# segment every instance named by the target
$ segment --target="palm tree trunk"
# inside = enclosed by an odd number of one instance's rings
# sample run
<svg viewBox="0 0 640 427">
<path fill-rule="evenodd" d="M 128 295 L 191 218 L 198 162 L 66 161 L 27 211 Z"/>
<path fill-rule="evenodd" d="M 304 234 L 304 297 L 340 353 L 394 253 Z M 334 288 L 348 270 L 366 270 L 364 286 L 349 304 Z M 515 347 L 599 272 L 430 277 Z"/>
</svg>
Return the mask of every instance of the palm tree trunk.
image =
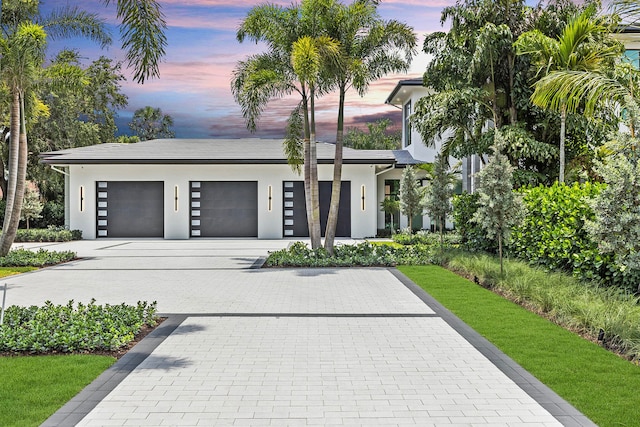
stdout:
<svg viewBox="0 0 640 427">
<path fill-rule="evenodd" d="M 312 222 L 313 224 L 311 196 L 311 165 L 310 156 L 311 152 L 310 147 L 310 136 L 309 115 L 308 100 L 304 94 L 303 95 L 304 132 L 303 148 L 304 152 L 303 166 L 304 178 L 305 205 L 309 237 L 311 238 L 313 231 Z"/>
<path fill-rule="evenodd" d="M 343 159 L 344 111 L 345 94 L 346 90 L 342 84 L 339 90 L 339 104 L 337 130 L 334 160 L 334 169 L 330 207 L 326 227 L 324 248 L 332 255 L 333 253 L 337 224 L 340 201 L 341 189 L 341 182 Z"/>
<path fill-rule="evenodd" d="M 0 238 L 0 256 L 5 256 L 8 252 L 12 243 L 8 232 L 11 221 L 16 192 L 16 186 L 18 174 L 17 165 L 19 161 L 19 147 L 20 109 L 20 97 L 19 93 L 16 89 L 13 94 L 11 105 L 10 137 L 9 148 L 9 173 L 6 197 L 5 214 L 3 222 L 3 232 Z"/>
<path fill-rule="evenodd" d="M 16 129 L 18 142 L 16 147 L 10 147 L 10 150 L 15 150 L 17 152 L 17 159 L 11 159 L 17 161 L 12 164 L 18 167 L 11 166 L 13 176 L 9 177 L 14 179 L 14 183 L 9 182 L 10 188 L 10 192 L 13 191 L 13 199 L 10 205 L 8 198 L 5 214 L 5 220 L 3 226 L 3 232 L 0 241 L 0 256 L 6 256 L 11 248 L 18 228 L 23 201 L 26 175 L 28 151 L 27 146 L 27 140 L 24 113 L 24 100 L 19 91 L 16 97 L 14 95 L 14 101 L 17 105 L 17 120 L 18 125 Z M 12 105 L 12 128 L 15 124 L 13 114 L 15 114 L 16 106 Z M 14 133 L 12 129 L 12 143 L 14 142 Z"/>
<path fill-rule="evenodd" d="M 310 231 L 311 245 L 313 249 L 321 248 L 321 232 L 320 223 L 319 200 L 319 192 L 317 160 L 316 132 L 315 125 L 315 90 L 311 87 L 310 92 L 310 145 L 309 149 L 310 179 L 311 216 Z"/>
<path fill-rule="evenodd" d="M 560 133 L 559 156 L 560 160 L 559 171 L 559 183 L 565 183 L 565 145 L 566 123 L 566 118 L 567 114 L 565 105 L 563 105 L 561 109 L 561 122 Z"/>
</svg>

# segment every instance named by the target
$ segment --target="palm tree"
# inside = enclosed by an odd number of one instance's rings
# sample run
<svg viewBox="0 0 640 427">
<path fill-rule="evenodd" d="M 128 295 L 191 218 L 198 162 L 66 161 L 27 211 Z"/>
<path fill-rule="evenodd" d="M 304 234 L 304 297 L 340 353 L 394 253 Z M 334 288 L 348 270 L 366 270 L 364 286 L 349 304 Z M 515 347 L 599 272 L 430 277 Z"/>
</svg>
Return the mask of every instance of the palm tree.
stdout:
<svg viewBox="0 0 640 427">
<path fill-rule="evenodd" d="M 530 55 L 533 63 L 537 69 L 537 75 L 541 77 L 534 85 L 534 92 L 531 97 L 533 104 L 541 108 L 559 112 L 561 122 L 559 148 L 560 161 L 559 170 L 559 182 L 564 182 L 565 174 L 565 142 L 567 113 L 571 109 L 575 110 L 580 100 L 576 98 L 570 99 L 553 96 L 557 91 L 559 79 L 566 78 L 567 74 L 576 73 L 585 73 L 600 74 L 606 69 L 611 69 L 616 58 L 622 54 L 620 44 L 605 38 L 610 32 L 610 28 L 600 19 L 594 18 L 595 9 L 588 8 L 569 22 L 557 39 L 550 38 L 537 30 L 530 31 L 523 34 L 516 40 L 516 47 L 519 55 Z"/>
<path fill-rule="evenodd" d="M 304 173 L 306 208 L 311 242 L 313 249 L 321 246 L 319 211 L 314 215 L 314 206 L 319 206 L 319 195 L 317 177 L 317 162 L 315 158 L 315 122 L 311 122 L 315 97 L 325 92 L 326 88 L 320 74 L 325 68 L 321 57 L 317 53 L 323 43 L 318 38 L 318 21 L 326 10 L 323 3 L 315 0 L 307 0 L 299 6 L 282 7 L 270 4 L 261 5 L 252 8 L 238 30 L 237 38 L 241 43 L 247 38 L 256 42 L 266 42 L 268 46 L 267 52 L 252 56 L 236 65 L 231 84 L 232 92 L 236 101 L 240 106 L 249 130 L 255 131 L 257 121 L 263 111 L 271 100 L 296 93 L 300 96 L 300 102 L 291 114 L 288 128 L 290 132 L 285 140 L 285 150 L 289 155 L 290 164 L 297 171 L 302 160 L 304 167 Z M 297 49 L 297 73 L 294 69 L 293 57 L 294 43 Z M 313 129 L 314 140 L 312 145 L 311 138 Z M 304 159 L 299 159 L 302 150 Z M 302 131 L 302 142 L 300 137 Z"/>
<path fill-rule="evenodd" d="M 132 120 L 129 124 L 130 129 L 139 137 L 141 141 L 150 140 L 160 138 L 175 138 L 175 133 L 170 129 L 173 124 L 173 119 L 170 115 L 162 114 L 161 108 L 154 108 L 150 106 L 146 106 L 135 111 Z"/>
<path fill-rule="evenodd" d="M 83 36 L 100 43 L 104 47 L 112 42 L 104 27 L 104 23 L 95 15 L 69 7 L 59 9 L 44 18 L 39 11 L 39 0 L 28 2 L 1 2 L 0 24 L 2 31 L 2 50 L 0 62 L 0 74 L 6 83 L 11 95 L 11 106 L 9 178 L 3 232 L 0 238 L 0 257 L 7 254 L 14 240 L 19 221 L 25 184 L 28 152 L 26 130 L 26 116 L 33 98 L 31 89 L 43 62 L 47 35 L 52 38 L 74 36 Z M 158 62 L 163 55 L 166 42 L 164 31 L 166 25 L 157 0 L 116 0 L 118 17 L 122 20 L 121 33 L 129 64 L 134 68 L 134 79 L 142 84 L 146 78 L 158 76 Z M 115 0 L 102 0 L 106 6 Z"/>
<path fill-rule="evenodd" d="M 291 57 L 293 70 L 301 84 L 309 87 L 309 128 L 308 149 L 304 151 L 308 153 L 308 162 L 311 166 L 309 191 L 310 193 L 311 209 L 310 233 L 312 248 L 320 247 L 321 241 L 319 198 L 317 163 L 315 107 L 315 102 L 318 84 L 321 84 L 321 75 L 327 68 L 327 61 L 334 62 L 339 53 L 339 43 L 330 37 L 324 36 L 315 37 L 305 36 L 293 42 Z"/>
<path fill-rule="evenodd" d="M 376 10 L 377 2 L 356 0 L 348 6 L 335 2 L 326 16 L 325 24 L 328 35 L 339 42 L 341 50 L 340 60 L 331 71 L 334 77 L 339 95 L 338 114 L 331 202 L 326 226 L 324 247 L 329 253 L 333 252 L 340 198 L 343 157 L 344 131 L 344 107 L 347 90 L 354 87 L 361 96 L 366 92 L 370 83 L 389 73 L 407 71 L 416 48 L 417 38 L 411 27 L 394 20 L 383 22 Z"/>
<path fill-rule="evenodd" d="M 0 238 L 0 256 L 5 256 L 9 251 L 15 237 L 19 223 L 25 186 L 27 159 L 28 154 L 25 117 L 25 97 L 30 101 L 33 95 L 32 89 L 43 62 L 46 43 L 46 34 L 43 28 L 39 25 L 31 23 L 23 23 L 18 25 L 15 31 L 6 38 L 0 38 L 0 75 L 7 86 L 11 97 L 9 156 L 9 174 L 3 232 Z"/>
</svg>

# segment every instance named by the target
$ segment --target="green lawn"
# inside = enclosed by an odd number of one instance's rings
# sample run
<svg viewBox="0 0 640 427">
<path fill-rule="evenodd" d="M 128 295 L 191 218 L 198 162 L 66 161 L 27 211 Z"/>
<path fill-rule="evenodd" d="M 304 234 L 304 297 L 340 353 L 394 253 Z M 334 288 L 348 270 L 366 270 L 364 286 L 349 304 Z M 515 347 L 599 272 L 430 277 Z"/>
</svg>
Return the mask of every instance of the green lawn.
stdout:
<svg viewBox="0 0 640 427">
<path fill-rule="evenodd" d="M 640 389 L 640 367 L 628 362 L 592 343 L 453 273 L 438 266 L 399 266 L 399 270 L 430 294 L 457 316 L 600 426 L 637 426 L 640 421 L 640 407 L 638 393 Z"/>
<path fill-rule="evenodd" d="M 37 270 L 37 268 L 33 267 L 4 267 L 0 268 L 0 278 L 9 276 L 26 272 Z"/>
<path fill-rule="evenodd" d="M 38 426 L 92 381 L 101 373 L 115 362 L 113 357 L 86 355 L 62 355 L 60 356 L 34 356 L 0 357 L 0 425 L 4 427 L 14 426 L 18 427 Z"/>
</svg>

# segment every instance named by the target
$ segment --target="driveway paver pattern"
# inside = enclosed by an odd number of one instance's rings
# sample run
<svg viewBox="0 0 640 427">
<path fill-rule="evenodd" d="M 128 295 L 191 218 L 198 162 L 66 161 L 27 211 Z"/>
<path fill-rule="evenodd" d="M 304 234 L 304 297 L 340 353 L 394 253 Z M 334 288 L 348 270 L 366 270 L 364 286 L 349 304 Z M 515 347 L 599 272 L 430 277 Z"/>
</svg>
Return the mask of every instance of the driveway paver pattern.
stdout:
<svg viewBox="0 0 640 427">
<path fill-rule="evenodd" d="M 285 247 L 287 241 L 227 240 L 159 241 L 144 240 L 120 241 L 109 240 L 47 245 L 47 249 L 75 249 L 83 260 L 10 278 L 8 304 L 37 305 L 48 299 L 60 303 L 96 298 L 99 304 L 158 300 L 159 310 L 170 318 L 98 379 L 42 425 L 47 426 L 179 426 L 296 426 L 300 425 L 345 426 L 592 426 L 589 420 L 545 387 L 393 269 L 373 268 L 326 269 L 254 269 L 270 250 Z"/>
</svg>

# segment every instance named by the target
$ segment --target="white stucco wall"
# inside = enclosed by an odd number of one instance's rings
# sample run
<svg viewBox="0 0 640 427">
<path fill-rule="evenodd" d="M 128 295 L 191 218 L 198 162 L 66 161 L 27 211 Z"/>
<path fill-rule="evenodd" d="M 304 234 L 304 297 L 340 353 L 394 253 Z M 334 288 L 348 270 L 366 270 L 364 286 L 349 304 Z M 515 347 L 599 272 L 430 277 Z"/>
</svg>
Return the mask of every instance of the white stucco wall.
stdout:
<svg viewBox="0 0 640 427">
<path fill-rule="evenodd" d="M 96 181 L 164 181 L 164 231 L 165 239 L 188 239 L 190 230 L 189 181 L 258 181 L 258 239 L 281 239 L 283 232 L 283 181 L 300 181 L 304 178 L 293 173 L 288 165 L 71 165 L 67 192 L 68 202 L 67 209 L 70 228 L 82 230 L 84 239 L 96 239 Z M 374 236 L 376 232 L 377 208 L 375 167 L 371 165 L 344 165 L 342 181 L 351 181 L 351 237 L 358 238 Z M 333 165 L 319 165 L 319 181 L 332 181 Z M 268 210 L 268 186 L 272 186 L 272 210 Z M 174 210 L 174 188 L 178 186 L 178 210 Z M 365 210 L 361 209 L 361 189 L 364 184 L 365 191 Z M 82 212 L 80 196 L 83 186 L 84 199 Z"/>
</svg>

